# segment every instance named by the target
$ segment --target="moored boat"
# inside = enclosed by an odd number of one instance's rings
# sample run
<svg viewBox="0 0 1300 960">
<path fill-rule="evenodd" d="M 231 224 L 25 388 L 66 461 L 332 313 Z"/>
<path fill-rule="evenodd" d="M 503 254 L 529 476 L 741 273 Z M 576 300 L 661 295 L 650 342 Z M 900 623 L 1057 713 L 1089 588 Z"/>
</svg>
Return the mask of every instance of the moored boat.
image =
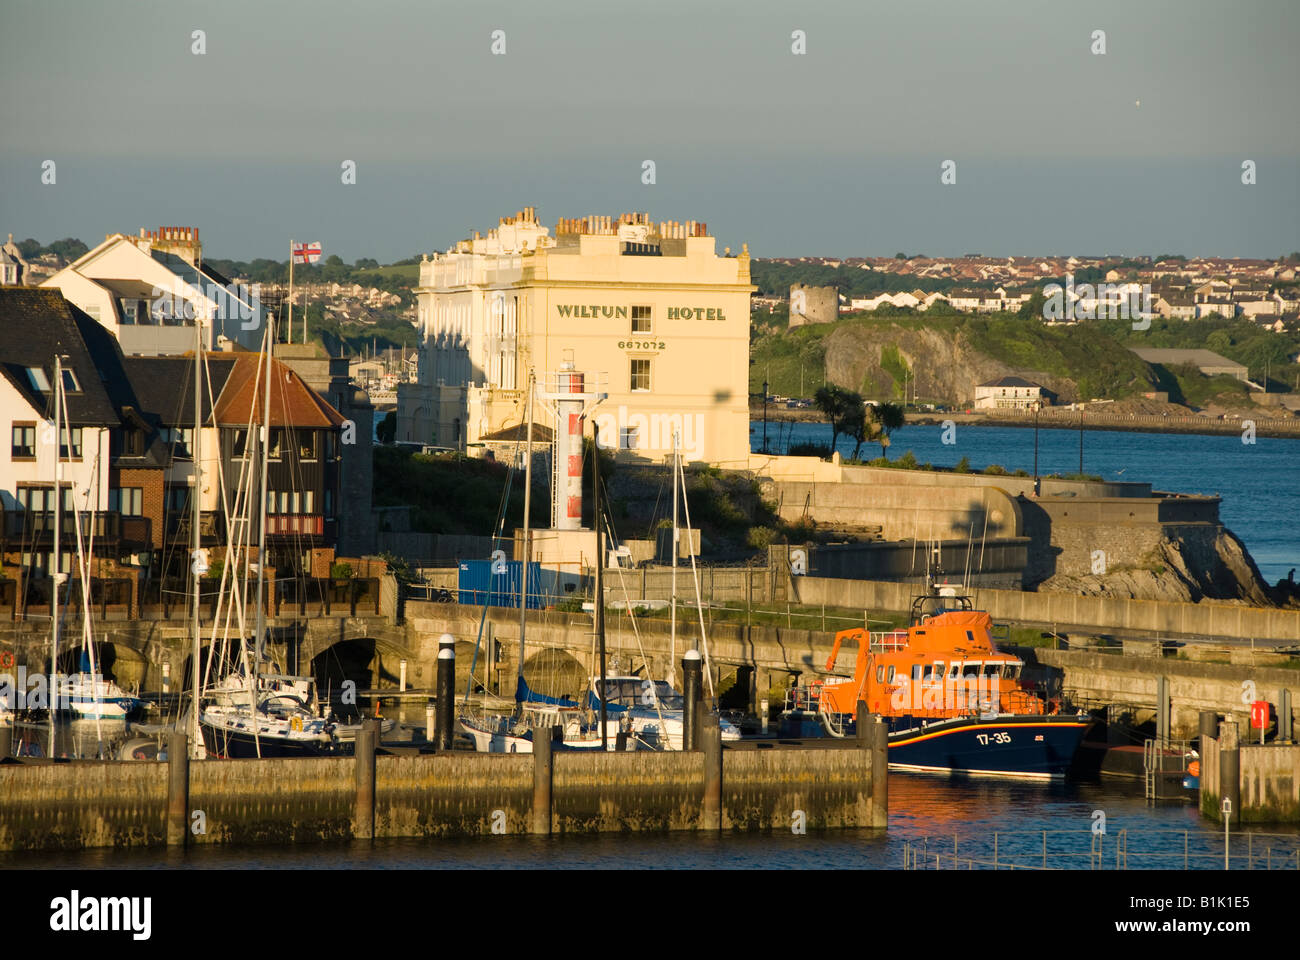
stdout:
<svg viewBox="0 0 1300 960">
<path fill-rule="evenodd" d="M 784 732 L 807 735 L 812 724 L 829 736 L 855 736 L 859 701 L 888 726 L 890 768 L 964 776 L 989 776 L 1047 780 L 1063 778 L 1091 720 L 1086 713 L 1070 711 L 1064 703 L 1031 690 L 1020 678 L 1025 663 L 1013 655 L 999 651 L 993 643 L 991 617 L 951 590 L 916 597 L 908 629 L 877 633 L 859 628 L 838 632 L 825 672 L 833 672 L 842 644 L 857 643 L 858 653 L 853 677 L 826 676 L 792 691 Z"/>
</svg>

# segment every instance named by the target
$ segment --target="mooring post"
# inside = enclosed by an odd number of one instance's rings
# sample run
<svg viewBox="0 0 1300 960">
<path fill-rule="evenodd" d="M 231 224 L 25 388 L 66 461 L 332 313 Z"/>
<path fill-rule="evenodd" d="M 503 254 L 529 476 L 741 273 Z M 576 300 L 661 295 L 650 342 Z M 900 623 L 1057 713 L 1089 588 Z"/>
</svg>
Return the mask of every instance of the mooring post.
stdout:
<svg viewBox="0 0 1300 960">
<path fill-rule="evenodd" d="M 1240 757 L 1238 724 L 1231 720 L 1226 720 L 1220 725 L 1219 746 L 1220 799 L 1231 801 L 1231 812 L 1224 820 L 1230 819 L 1239 825 L 1241 821 L 1240 798 Z"/>
<path fill-rule="evenodd" d="M 865 749 L 871 749 L 874 742 L 874 734 L 872 726 L 873 719 L 869 713 L 866 701 L 861 699 L 857 700 L 855 726 L 857 739 L 859 747 Z"/>
<path fill-rule="evenodd" d="M 429 698 L 426 703 L 425 719 L 426 729 L 425 728 L 426 741 L 431 744 L 435 742 L 436 720 L 436 702 L 434 698 Z"/>
<path fill-rule="evenodd" d="M 1282 688 L 1279 693 L 1278 714 L 1278 742 L 1290 743 L 1293 738 L 1293 721 L 1291 695 L 1289 688 Z"/>
<path fill-rule="evenodd" d="M 889 735 L 888 726 L 882 716 L 876 716 L 871 724 L 871 750 L 872 756 L 871 771 L 872 827 L 888 828 L 888 747 Z"/>
<path fill-rule="evenodd" d="M 0 760 L 8 758 L 12 755 L 12 728 L 11 724 L 6 722 L 0 725 Z"/>
<path fill-rule="evenodd" d="M 173 730 L 168 737 L 168 787 L 166 833 L 167 846 L 184 846 L 188 840 L 189 772 L 188 736 L 182 731 Z"/>
<path fill-rule="evenodd" d="M 554 758 L 552 738 L 554 732 L 549 728 L 537 727 L 534 732 L 533 749 L 533 799 L 531 832 L 536 835 L 550 835 L 552 831 L 552 791 Z"/>
<path fill-rule="evenodd" d="M 1171 715 L 1170 700 L 1170 687 L 1168 678 L 1162 674 L 1157 680 L 1157 740 L 1162 748 L 1168 745 L 1169 740 Z"/>
<path fill-rule="evenodd" d="M 375 753 L 378 730 L 378 721 L 366 720 L 361 725 L 355 740 L 355 779 L 356 783 L 354 813 L 354 838 L 372 840 L 374 836 L 375 796 Z"/>
<path fill-rule="evenodd" d="M 698 748 L 697 729 L 700 721 L 701 679 L 702 663 L 699 651 L 690 648 L 684 655 L 681 662 L 684 687 L 683 730 L 682 750 L 694 750 Z"/>
<path fill-rule="evenodd" d="M 453 740 L 453 718 L 455 698 L 454 686 L 455 680 L 455 657 L 454 648 L 444 647 L 438 652 L 437 681 L 437 715 L 436 748 L 441 751 L 451 749 Z"/>
<path fill-rule="evenodd" d="M 1199 728 L 1198 732 L 1201 737 L 1208 737 L 1212 740 L 1217 739 L 1219 722 L 1217 713 L 1213 711 L 1206 711 L 1204 710 L 1199 712 Z"/>
<path fill-rule="evenodd" d="M 701 827 L 705 830 L 718 831 L 722 830 L 722 746 L 720 725 L 718 715 L 710 712 L 701 719 L 700 734 L 704 759 L 704 786 Z"/>
</svg>

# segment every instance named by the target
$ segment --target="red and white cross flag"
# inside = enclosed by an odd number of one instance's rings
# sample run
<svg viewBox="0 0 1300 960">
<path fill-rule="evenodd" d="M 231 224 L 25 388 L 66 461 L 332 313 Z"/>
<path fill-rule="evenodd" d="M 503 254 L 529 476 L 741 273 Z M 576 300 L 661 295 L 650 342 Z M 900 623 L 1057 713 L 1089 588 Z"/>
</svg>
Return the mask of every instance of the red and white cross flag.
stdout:
<svg viewBox="0 0 1300 960">
<path fill-rule="evenodd" d="M 320 260 L 322 255 L 322 250 L 320 242 L 310 243 L 294 244 L 292 249 L 294 263 L 304 264 L 305 263 L 314 263 Z"/>
</svg>

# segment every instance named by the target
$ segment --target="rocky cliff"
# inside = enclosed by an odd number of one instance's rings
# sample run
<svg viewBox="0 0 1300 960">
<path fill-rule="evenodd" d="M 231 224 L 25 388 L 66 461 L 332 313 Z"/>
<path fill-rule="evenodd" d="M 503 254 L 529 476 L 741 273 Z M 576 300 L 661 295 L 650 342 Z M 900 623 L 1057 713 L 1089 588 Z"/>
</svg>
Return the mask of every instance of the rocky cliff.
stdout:
<svg viewBox="0 0 1300 960">
<path fill-rule="evenodd" d="M 1150 370 L 1132 353 L 1105 338 L 1073 339 L 1059 330 L 1012 319 L 974 318 L 897 322 L 886 320 L 840 324 L 823 339 L 826 381 L 862 392 L 867 398 L 901 397 L 905 380 L 908 392 L 922 398 L 970 401 L 978 384 L 1008 375 L 1022 376 L 1049 388 L 1062 404 L 1120 391 L 1133 385 L 1150 386 Z"/>
<path fill-rule="evenodd" d="M 1204 598 L 1259 606 L 1298 603 L 1286 595 L 1291 591 L 1272 589 L 1262 578 L 1256 565 L 1240 540 L 1226 528 L 1219 527 L 1214 537 L 1171 537 L 1163 539 L 1145 555 L 1141 566 L 1117 566 L 1106 573 L 1081 576 L 1057 574 L 1037 585 L 1039 591 L 1077 593 L 1082 595 L 1137 599 L 1197 602 Z"/>
</svg>

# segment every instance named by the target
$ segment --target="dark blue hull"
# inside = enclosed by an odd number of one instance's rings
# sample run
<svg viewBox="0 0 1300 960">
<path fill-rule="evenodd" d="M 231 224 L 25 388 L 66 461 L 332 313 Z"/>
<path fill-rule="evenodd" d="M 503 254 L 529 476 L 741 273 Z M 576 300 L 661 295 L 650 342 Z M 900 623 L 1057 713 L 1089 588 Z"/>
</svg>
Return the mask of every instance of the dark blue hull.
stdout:
<svg viewBox="0 0 1300 960">
<path fill-rule="evenodd" d="M 986 719 L 975 717 L 927 721 L 909 716 L 885 718 L 889 729 L 889 764 L 891 769 L 939 773 L 957 776 L 986 776 L 1049 780 L 1064 777 L 1091 721 L 1086 715 L 1057 715 L 1049 716 L 1008 716 Z M 826 734 L 815 714 L 790 717 L 800 737 Z M 854 721 L 846 720 L 844 732 L 846 737 L 856 736 Z"/>
</svg>

